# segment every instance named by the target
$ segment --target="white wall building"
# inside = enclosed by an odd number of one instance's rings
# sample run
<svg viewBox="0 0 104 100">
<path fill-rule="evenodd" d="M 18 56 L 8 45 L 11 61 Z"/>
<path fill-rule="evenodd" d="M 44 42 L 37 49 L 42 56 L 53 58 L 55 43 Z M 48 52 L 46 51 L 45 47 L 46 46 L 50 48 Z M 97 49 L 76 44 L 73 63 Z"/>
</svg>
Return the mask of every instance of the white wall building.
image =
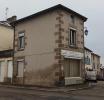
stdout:
<svg viewBox="0 0 104 100">
<path fill-rule="evenodd" d="M 85 67 L 86 71 L 88 69 L 93 69 L 92 66 L 92 60 L 91 56 L 92 52 L 91 50 L 85 47 Z"/>
</svg>

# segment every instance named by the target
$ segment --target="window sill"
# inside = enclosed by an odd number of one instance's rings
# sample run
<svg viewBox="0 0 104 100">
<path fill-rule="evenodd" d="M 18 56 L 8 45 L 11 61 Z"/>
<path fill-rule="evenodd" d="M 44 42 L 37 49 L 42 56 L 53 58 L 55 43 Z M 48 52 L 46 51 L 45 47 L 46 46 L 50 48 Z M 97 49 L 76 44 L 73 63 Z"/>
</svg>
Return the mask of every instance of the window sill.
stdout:
<svg viewBox="0 0 104 100">
<path fill-rule="evenodd" d="M 69 47 L 74 48 L 78 49 L 77 48 L 77 46 L 75 45 L 69 45 Z"/>
<path fill-rule="evenodd" d="M 24 48 L 19 48 L 18 51 L 24 51 Z"/>
</svg>

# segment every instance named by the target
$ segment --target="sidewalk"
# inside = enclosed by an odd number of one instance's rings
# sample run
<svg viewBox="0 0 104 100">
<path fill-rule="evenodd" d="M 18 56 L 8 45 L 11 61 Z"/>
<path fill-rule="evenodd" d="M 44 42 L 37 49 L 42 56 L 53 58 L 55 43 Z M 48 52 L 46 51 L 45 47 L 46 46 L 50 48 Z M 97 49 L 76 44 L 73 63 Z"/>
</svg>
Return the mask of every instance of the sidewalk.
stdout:
<svg viewBox="0 0 104 100">
<path fill-rule="evenodd" d="M 19 89 L 26 89 L 40 91 L 53 92 L 59 92 L 63 93 L 62 92 L 68 93 L 68 92 L 77 90 L 88 89 L 92 87 L 87 84 L 76 85 L 61 87 L 43 87 L 29 86 L 23 86 L 9 85 L 4 85 L 0 84 L 0 87 L 12 88 Z"/>
</svg>

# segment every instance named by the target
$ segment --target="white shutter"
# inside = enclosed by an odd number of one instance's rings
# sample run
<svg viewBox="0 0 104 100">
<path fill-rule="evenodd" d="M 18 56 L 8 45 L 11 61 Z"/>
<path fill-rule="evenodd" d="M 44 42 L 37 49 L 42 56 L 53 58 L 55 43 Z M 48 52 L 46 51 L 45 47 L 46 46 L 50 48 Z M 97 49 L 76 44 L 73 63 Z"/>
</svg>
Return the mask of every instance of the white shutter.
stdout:
<svg viewBox="0 0 104 100">
<path fill-rule="evenodd" d="M 0 63 L 0 82 L 3 82 L 4 80 L 4 71 L 5 63 L 6 62 L 2 61 Z"/>
<path fill-rule="evenodd" d="M 24 61 L 18 61 L 18 77 L 23 77 L 24 69 Z"/>
<path fill-rule="evenodd" d="M 7 73 L 8 77 L 8 78 L 12 78 L 13 74 L 13 62 L 12 61 L 8 61 L 8 75 Z"/>
</svg>

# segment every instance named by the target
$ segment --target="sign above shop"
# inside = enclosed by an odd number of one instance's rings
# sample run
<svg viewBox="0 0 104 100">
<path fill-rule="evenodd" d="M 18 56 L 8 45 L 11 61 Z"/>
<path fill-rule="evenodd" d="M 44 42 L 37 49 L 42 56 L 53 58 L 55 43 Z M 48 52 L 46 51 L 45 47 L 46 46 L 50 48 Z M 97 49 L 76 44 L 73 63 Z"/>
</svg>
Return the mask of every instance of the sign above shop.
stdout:
<svg viewBox="0 0 104 100">
<path fill-rule="evenodd" d="M 65 50 L 61 50 L 61 55 L 62 55 L 66 58 L 79 59 L 83 59 L 84 55 L 83 53 L 73 51 Z"/>
</svg>

